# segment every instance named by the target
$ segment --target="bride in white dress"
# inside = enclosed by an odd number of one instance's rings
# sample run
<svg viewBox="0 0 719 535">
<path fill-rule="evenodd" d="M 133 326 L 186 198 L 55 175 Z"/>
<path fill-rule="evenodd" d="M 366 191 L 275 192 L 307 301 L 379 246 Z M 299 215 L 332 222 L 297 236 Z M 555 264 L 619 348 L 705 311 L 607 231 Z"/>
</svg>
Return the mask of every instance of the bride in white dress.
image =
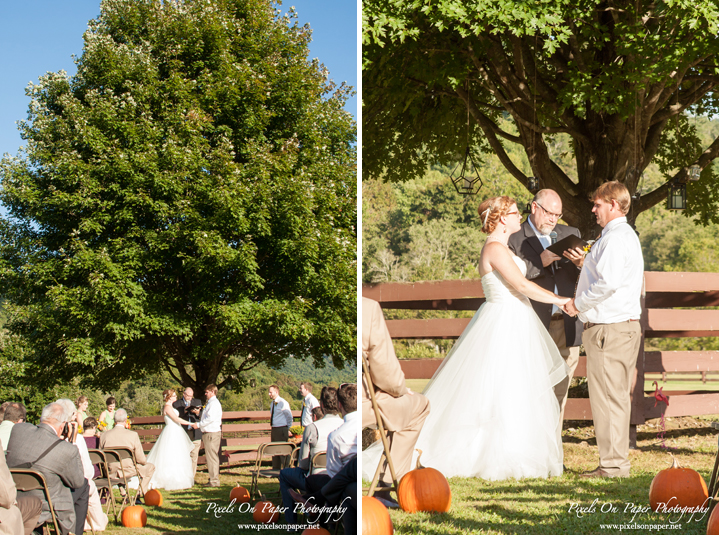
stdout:
<svg viewBox="0 0 719 535">
<path fill-rule="evenodd" d="M 177 490 L 191 488 L 194 484 L 194 476 L 190 454 L 193 449 L 193 444 L 181 426 L 190 424 L 186 420 L 179 418 L 179 412 L 171 406 L 177 399 L 176 391 L 170 389 L 163 392 L 165 404 L 163 409 L 165 426 L 149 454 L 147 460 L 155 466 L 155 471 L 148 488 L 160 488 L 168 490 Z"/>
<path fill-rule="evenodd" d="M 430 400 L 431 410 L 415 447 L 423 451 L 422 464 L 439 470 L 446 476 L 478 477 L 489 480 L 562 475 L 563 457 L 558 402 L 552 387 L 567 376 L 567 367 L 552 339 L 532 308 L 527 298 L 563 307 L 568 301 L 525 279 L 526 267 L 523 261 L 511 253 L 507 246 L 509 236 L 520 229 L 521 216 L 513 199 L 503 196 L 486 200 L 478 208 L 484 232 L 489 234 L 480 258 L 480 274 L 486 301 L 476 313 L 423 392 Z"/>
</svg>

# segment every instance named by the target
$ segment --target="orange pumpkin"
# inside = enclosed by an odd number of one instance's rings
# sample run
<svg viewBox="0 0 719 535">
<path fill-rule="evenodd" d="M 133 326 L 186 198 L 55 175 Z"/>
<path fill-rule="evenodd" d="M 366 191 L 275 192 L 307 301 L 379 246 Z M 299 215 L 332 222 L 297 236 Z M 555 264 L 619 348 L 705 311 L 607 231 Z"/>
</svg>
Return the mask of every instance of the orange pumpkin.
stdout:
<svg viewBox="0 0 719 535">
<path fill-rule="evenodd" d="M 719 513 L 716 511 L 719 511 L 719 507 L 715 507 L 712 512 L 708 521 L 707 530 L 706 535 L 719 535 Z"/>
<path fill-rule="evenodd" d="M 302 535 L 331 535 L 331 533 L 326 529 L 316 524 L 315 524 L 302 531 Z"/>
<path fill-rule="evenodd" d="M 250 501 L 251 497 L 249 491 L 245 488 L 237 484 L 237 486 L 232 489 L 230 493 L 230 501 L 234 500 L 238 503 L 245 503 Z"/>
<path fill-rule="evenodd" d="M 373 497 L 362 496 L 362 535 L 392 535 L 393 531 L 393 526 L 387 508 L 377 499 Z"/>
<path fill-rule="evenodd" d="M 662 512 L 658 508 L 662 504 L 668 508 L 676 506 L 689 507 L 698 507 L 706 504 L 708 499 L 708 491 L 707 486 L 701 475 L 693 469 L 681 468 L 676 459 L 672 455 L 672 466 L 659 472 L 652 481 L 649 491 L 650 507 L 655 512 Z"/>
<path fill-rule="evenodd" d="M 147 514 L 142 506 L 137 505 L 124 508 L 122 515 L 122 523 L 124 527 L 134 528 L 141 527 L 145 527 L 147 523 Z"/>
<path fill-rule="evenodd" d="M 146 505 L 153 506 L 162 506 L 163 502 L 163 497 L 158 489 L 151 489 L 145 494 L 144 499 Z"/>
<path fill-rule="evenodd" d="M 266 524 L 275 522 L 279 518 L 279 514 L 274 504 L 269 501 L 261 501 L 263 500 L 257 502 L 253 510 L 253 519 L 257 522 Z"/>
<path fill-rule="evenodd" d="M 416 450 L 420 453 L 417 459 L 416 469 L 405 474 L 399 483 L 397 493 L 399 505 L 404 511 L 413 512 L 423 511 L 428 512 L 449 512 L 451 504 L 451 490 L 447 481 L 443 474 L 436 469 L 423 467 L 420 463 L 421 450 Z"/>
</svg>

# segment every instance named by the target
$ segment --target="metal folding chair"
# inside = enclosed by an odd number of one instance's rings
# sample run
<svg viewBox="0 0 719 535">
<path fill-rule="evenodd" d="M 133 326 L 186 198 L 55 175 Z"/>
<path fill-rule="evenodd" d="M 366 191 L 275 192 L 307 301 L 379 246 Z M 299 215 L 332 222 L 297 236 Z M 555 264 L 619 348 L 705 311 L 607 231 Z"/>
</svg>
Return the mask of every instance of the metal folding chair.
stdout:
<svg viewBox="0 0 719 535">
<path fill-rule="evenodd" d="M 61 534 L 47 484 L 43 474 L 37 471 L 29 469 L 23 469 L 11 468 L 10 470 L 17 490 L 22 491 L 42 490 L 47 501 L 56 535 Z M 44 533 L 48 523 L 45 522 L 43 531 Z"/>
<path fill-rule="evenodd" d="M 258 489 L 259 478 L 271 479 L 274 478 L 278 480 L 280 469 L 261 469 L 261 464 L 264 458 L 270 458 L 277 455 L 288 455 L 292 457 L 296 456 L 295 451 L 299 449 L 295 444 L 288 442 L 272 442 L 261 444 L 258 449 L 254 468 L 250 470 L 252 476 L 250 494 L 253 500 Z"/>
<path fill-rule="evenodd" d="M 118 512 L 112 488 L 114 484 L 110 476 L 109 465 L 107 457 L 103 451 L 98 449 L 88 449 L 90 459 L 93 465 L 99 465 L 101 474 L 100 477 L 92 478 L 99 491 L 103 489 L 107 490 L 106 507 L 106 514 L 109 514 L 111 506 L 117 523 L 119 512 Z M 93 531 L 94 534 L 94 526 Z"/>
<path fill-rule="evenodd" d="M 130 498 L 130 504 L 134 506 L 138 496 L 142 496 L 144 499 L 144 494 L 142 490 L 142 484 L 144 479 L 140 473 L 134 452 L 131 448 L 115 447 L 111 448 L 107 448 L 102 451 L 106 452 L 110 450 L 117 452 L 122 460 L 129 459 L 132 461 L 136 476 L 138 477 L 139 483 L 137 491 Z M 129 497 L 131 494 L 128 486 L 127 491 Z"/>
<path fill-rule="evenodd" d="M 110 479 L 109 483 L 112 487 L 116 485 L 121 488 L 124 488 L 125 492 L 117 515 L 121 514 L 126 505 L 133 505 L 132 498 L 130 494 L 130 490 L 128 487 L 128 482 L 123 470 L 122 469 L 122 457 L 118 451 L 111 449 L 100 450 L 104 453 L 108 463 L 108 474 L 110 474 Z M 118 462 L 119 468 L 117 473 L 118 477 L 113 478 L 109 471 L 110 464 Z"/>
<path fill-rule="evenodd" d="M 310 467 L 308 476 L 314 474 L 316 469 L 322 469 L 326 468 L 327 463 L 326 452 L 323 451 L 315 453 L 315 454 L 310 461 Z"/>
<path fill-rule="evenodd" d="M 392 460 L 390 454 L 390 446 L 382 419 L 379 410 L 376 399 L 374 388 L 369 371 L 369 365 L 366 358 L 363 353 L 362 359 L 364 382 L 366 384 L 380 437 L 383 445 L 383 451 L 369 489 L 363 488 L 363 491 L 367 490 L 367 496 L 373 496 L 376 490 L 383 464 L 385 459 L 389 468 L 392 479 L 393 485 L 382 489 L 389 491 L 396 491 L 398 486 L 398 481 Z"/>
</svg>

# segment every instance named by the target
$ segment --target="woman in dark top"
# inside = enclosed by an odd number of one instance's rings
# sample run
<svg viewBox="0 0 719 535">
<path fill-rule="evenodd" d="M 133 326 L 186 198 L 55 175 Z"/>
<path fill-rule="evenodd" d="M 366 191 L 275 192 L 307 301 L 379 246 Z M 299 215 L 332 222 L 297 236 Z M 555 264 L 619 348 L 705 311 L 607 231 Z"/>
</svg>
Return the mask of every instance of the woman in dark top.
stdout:
<svg viewBox="0 0 719 535">
<path fill-rule="evenodd" d="M 99 449 L 99 438 L 96 434 L 98 424 L 97 421 L 94 417 L 87 417 L 83 422 L 83 438 L 85 439 L 88 449 Z M 95 463 L 94 467 L 95 473 L 94 478 L 100 477 L 101 473 L 99 465 Z"/>
</svg>

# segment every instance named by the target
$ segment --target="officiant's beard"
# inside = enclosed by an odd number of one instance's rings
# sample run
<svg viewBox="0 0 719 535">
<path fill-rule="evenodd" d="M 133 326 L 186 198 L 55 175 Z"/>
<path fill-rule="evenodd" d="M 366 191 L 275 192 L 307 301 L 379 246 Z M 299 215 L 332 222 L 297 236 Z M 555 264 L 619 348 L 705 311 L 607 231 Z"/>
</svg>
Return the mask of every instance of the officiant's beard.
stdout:
<svg viewBox="0 0 719 535">
<path fill-rule="evenodd" d="M 535 219 L 536 218 L 532 218 L 532 222 L 540 233 L 547 236 L 553 231 L 557 223 L 553 224 L 550 222 L 546 222 L 541 225 L 537 226 Z"/>
</svg>

